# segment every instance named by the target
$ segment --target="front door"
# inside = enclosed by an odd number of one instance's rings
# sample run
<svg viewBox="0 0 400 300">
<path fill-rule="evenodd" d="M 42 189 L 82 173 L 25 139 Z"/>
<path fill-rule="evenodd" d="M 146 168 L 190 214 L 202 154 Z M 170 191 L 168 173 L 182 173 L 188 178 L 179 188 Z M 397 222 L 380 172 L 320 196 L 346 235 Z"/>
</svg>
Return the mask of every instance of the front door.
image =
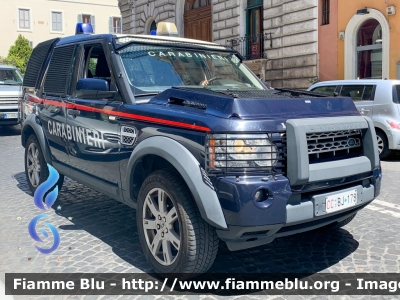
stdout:
<svg viewBox="0 0 400 300">
<path fill-rule="evenodd" d="M 75 169 L 86 175 L 115 186 L 119 185 L 120 181 L 119 168 L 119 155 L 120 141 L 119 124 L 112 115 L 112 111 L 117 111 L 121 103 L 112 99 L 108 99 L 96 96 L 96 91 L 84 90 L 79 90 L 79 84 L 83 85 L 85 80 L 91 84 L 102 82 L 111 91 L 116 89 L 114 78 L 112 77 L 107 59 L 101 43 L 82 44 L 80 48 L 81 55 L 76 67 L 76 79 L 73 83 L 73 90 L 71 98 L 68 99 L 70 108 L 67 111 L 67 126 L 72 136 L 68 144 L 68 149 L 70 160 L 70 165 Z M 116 91 L 115 95 L 119 95 Z"/>
<path fill-rule="evenodd" d="M 211 0 L 186 0 L 185 4 L 184 23 L 184 32 L 185 38 L 189 38 L 201 40 L 206 41 L 212 41 L 211 10 Z"/>
</svg>

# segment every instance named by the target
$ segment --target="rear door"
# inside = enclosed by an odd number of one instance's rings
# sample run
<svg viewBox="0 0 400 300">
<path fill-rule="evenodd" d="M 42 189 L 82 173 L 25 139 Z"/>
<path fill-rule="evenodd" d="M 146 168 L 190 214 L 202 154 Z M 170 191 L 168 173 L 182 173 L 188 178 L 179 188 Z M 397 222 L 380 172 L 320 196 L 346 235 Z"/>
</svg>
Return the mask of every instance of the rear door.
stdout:
<svg viewBox="0 0 400 300">
<path fill-rule="evenodd" d="M 361 115 L 366 116 L 372 118 L 373 114 L 374 97 L 375 93 L 376 85 L 372 84 L 361 84 L 359 85 L 343 85 L 340 92 L 340 96 L 347 97 L 351 97 L 355 104 Z"/>
<path fill-rule="evenodd" d="M 67 147 L 68 139 L 71 133 L 67 131 L 66 122 L 66 116 L 67 104 L 66 100 L 71 78 L 72 65 L 75 59 L 75 45 L 68 45 L 55 48 L 47 72 L 44 83 L 42 96 L 44 100 L 40 114 L 43 129 L 48 141 L 48 142 L 54 161 L 68 166 L 69 158 L 67 151 Z"/>
<path fill-rule="evenodd" d="M 72 85 L 72 91 L 67 112 L 67 125 L 72 134 L 72 138 L 68 142 L 68 149 L 70 160 L 70 165 L 82 174 L 92 178 L 116 188 L 120 182 L 119 167 L 119 156 L 120 140 L 119 125 L 112 113 L 117 111 L 121 104 L 119 95 L 116 88 L 115 81 L 110 70 L 110 65 L 104 51 L 102 42 L 92 42 L 81 44 L 79 50 L 80 54 L 79 61 L 77 62 Z M 96 95 L 96 90 L 79 90 L 79 86 L 86 79 L 92 80 L 92 83 L 101 82 L 108 87 L 110 92 L 115 92 L 115 99 L 110 99 Z M 115 188 L 111 194 L 115 194 Z"/>
</svg>

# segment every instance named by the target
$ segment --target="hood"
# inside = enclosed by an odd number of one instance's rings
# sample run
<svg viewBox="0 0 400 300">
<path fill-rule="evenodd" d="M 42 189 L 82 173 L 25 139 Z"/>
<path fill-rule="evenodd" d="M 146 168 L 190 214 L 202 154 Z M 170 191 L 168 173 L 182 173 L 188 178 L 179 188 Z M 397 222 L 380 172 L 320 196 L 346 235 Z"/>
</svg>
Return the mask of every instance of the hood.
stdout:
<svg viewBox="0 0 400 300">
<path fill-rule="evenodd" d="M 18 97 L 22 95 L 22 87 L 18 85 L 8 85 L 0 84 L 0 98 L 9 97 Z"/>
<path fill-rule="evenodd" d="M 223 118 L 234 118 L 247 120 L 260 119 L 280 119 L 341 116 L 350 115 L 360 115 L 351 98 L 345 97 L 322 97 L 316 94 L 308 93 L 305 90 L 303 95 L 299 91 L 292 93 L 281 90 L 239 91 L 234 90 L 228 91 L 214 91 L 204 88 L 173 88 L 165 91 L 150 100 L 150 103 L 167 105 L 171 108 L 175 107 L 181 109 L 185 107 L 192 109 L 196 108 L 203 111 L 205 114 Z"/>
</svg>

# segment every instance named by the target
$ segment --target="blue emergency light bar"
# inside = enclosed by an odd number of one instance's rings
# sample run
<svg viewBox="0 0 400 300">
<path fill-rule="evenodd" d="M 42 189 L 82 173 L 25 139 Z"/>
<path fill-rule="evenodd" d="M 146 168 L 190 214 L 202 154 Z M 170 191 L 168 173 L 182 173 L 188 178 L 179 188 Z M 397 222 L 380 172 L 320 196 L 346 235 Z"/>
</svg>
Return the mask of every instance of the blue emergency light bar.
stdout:
<svg viewBox="0 0 400 300">
<path fill-rule="evenodd" d="M 92 34 L 94 33 L 92 25 L 88 23 L 77 23 L 76 27 L 76 31 L 75 33 L 76 35 L 81 34 Z"/>
</svg>

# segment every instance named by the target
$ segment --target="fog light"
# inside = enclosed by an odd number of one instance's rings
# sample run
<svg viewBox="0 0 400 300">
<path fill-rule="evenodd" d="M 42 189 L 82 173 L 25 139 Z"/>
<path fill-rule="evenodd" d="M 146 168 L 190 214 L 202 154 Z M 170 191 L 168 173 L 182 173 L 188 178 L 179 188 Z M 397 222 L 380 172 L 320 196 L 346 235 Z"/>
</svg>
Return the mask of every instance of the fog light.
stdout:
<svg viewBox="0 0 400 300">
<path fill-rule="evenodd" d="M 268 191 L 264 189 L 261 189 L 257 191 L 254 196 L 254 200 L 257 202 L 262 202 L 268 199 Z"/>
</svg>

